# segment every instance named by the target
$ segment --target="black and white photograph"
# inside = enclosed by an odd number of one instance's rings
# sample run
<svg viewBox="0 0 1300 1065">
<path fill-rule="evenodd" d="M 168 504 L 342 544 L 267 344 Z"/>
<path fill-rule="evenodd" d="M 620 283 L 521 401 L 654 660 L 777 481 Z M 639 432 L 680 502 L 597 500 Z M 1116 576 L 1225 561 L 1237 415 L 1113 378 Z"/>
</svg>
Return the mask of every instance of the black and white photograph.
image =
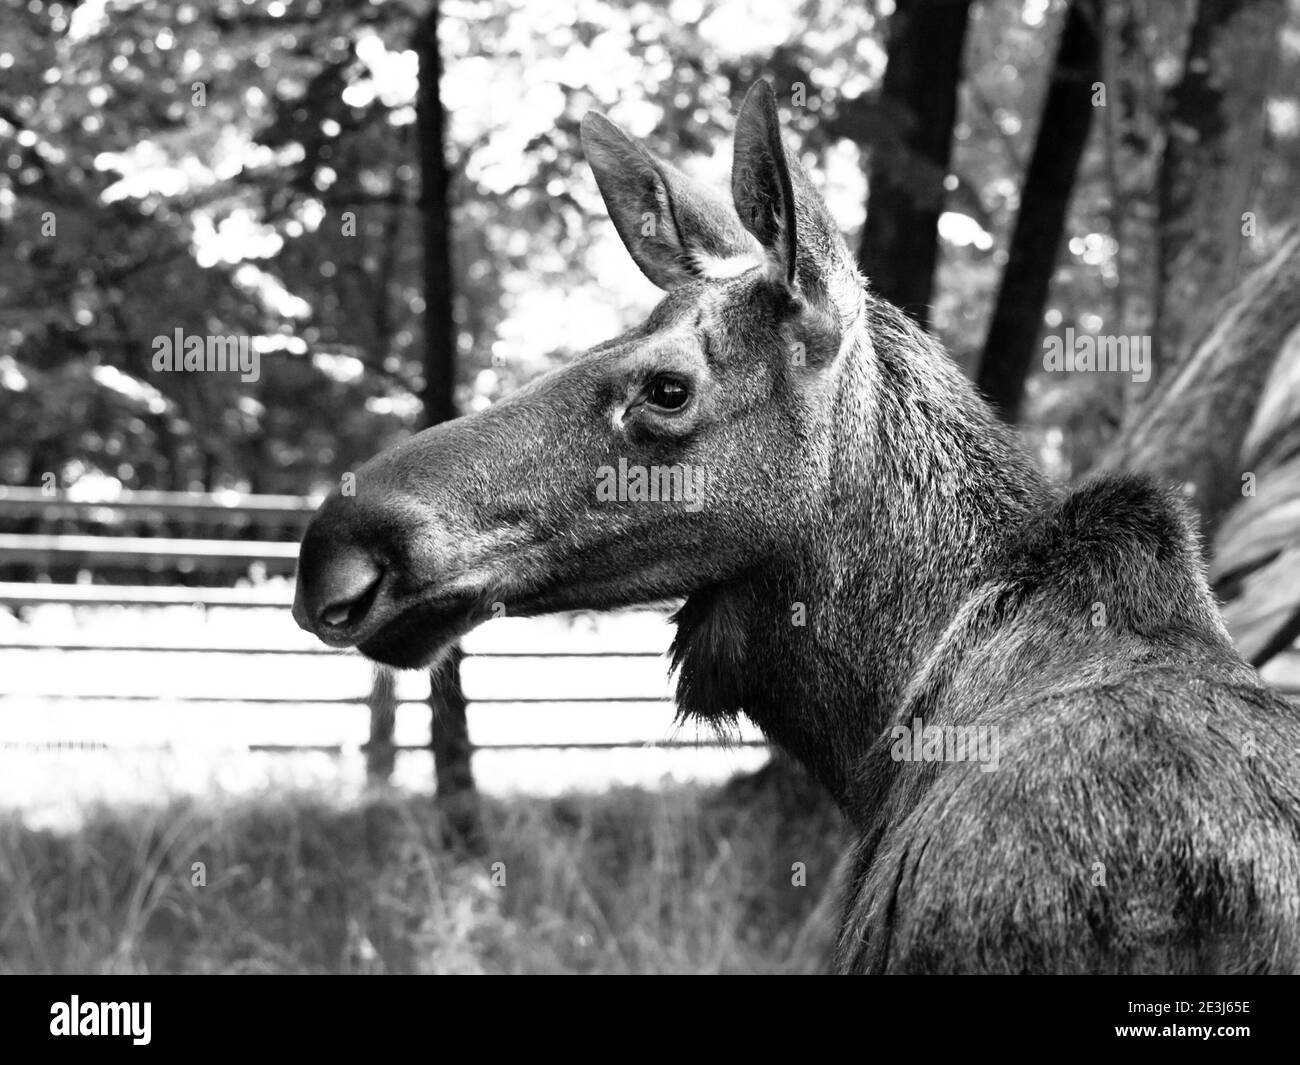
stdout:
<svg viewBox="0 0 1300 1065">
<path fill-rule="evenodd" d="M 640 975 L 1102 976 L 1064 986 L 1109 1002 L 1037 1017 L 1060 1040 L 1207 1042 L 1237 1059 L 1276 1022 L 1244 975 L 1300 975 L 1300 0 L 0 0 L 0 973 L 39 993 L 21 1021 L 48 1045 L 166 1047 L 181 1023 L 159 995 L 206 996 L 201 976 L 299 976 Z M 435 999 L 442 984 L 362 981 L 352 994 Z M 1008 995 L 1005 983 L 927 983 L 926 997 Z M 221 994 L 257 1000 L 266 984 L 221 981 Z"/>
</svg>

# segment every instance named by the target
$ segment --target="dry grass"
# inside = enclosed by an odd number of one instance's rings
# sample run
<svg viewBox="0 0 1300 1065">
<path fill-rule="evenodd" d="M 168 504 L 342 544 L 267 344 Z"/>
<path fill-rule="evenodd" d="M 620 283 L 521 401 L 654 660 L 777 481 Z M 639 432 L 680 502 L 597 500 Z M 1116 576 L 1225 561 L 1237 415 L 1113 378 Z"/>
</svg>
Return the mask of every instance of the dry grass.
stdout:
<svg viewBox="0 0 1300 1065">
<path fill-rule="evenodd" d="M 837 816 L 821 796 L 801 784 L 773 788 L 630 790 L 549 800 L 488 801 L 485 807 L 487 853 L 475 857 L 444 846 L 441 818 L 426 797 L 380 795 L 345 810 L 305 796 L 274 797 L 216 808 L 187 804 L 132 811 L 99 810 L 72 835 L 32 830 L 14 816 L 0 822 L 0 972 L 315 972 L 785 972 L 823 969 L 834 912 L 833 870 L 843 842 Z M 795 862 L 805 862 L 807 887 L 792 885 Z M 205 863 L 206 886 L 193 885 L 195 862 Z"/>
</svg>

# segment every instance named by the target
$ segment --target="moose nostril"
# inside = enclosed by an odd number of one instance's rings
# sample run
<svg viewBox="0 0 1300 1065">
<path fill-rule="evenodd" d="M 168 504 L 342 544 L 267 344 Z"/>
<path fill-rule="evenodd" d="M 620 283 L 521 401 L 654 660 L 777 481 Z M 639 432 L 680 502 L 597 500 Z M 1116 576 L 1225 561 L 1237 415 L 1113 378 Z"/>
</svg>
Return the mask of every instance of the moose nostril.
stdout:
<svg viewBox="0 0 1300 1065">
<path fill-rule="evenodd" d="M 356 627 L 369 611 L 384 571 L 362 551 L 353 548 L 331 558 L 320 574 L 316 601 L 320 603 L 316 617 L 319 624 L 332 629 Z"/>
<path fill-rule="evenodd" d="M 356 602 L 347 602 L 329 607 L 322 612 L 321 617 L 325 624 L 334 627 L 344 626 Z"/>
</svg>

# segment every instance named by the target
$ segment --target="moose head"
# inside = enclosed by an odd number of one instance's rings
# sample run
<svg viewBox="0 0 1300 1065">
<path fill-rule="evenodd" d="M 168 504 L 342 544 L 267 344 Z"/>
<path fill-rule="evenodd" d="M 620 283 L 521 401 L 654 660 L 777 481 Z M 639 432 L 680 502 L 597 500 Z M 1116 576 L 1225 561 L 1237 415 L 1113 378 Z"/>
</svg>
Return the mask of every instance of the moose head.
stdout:
<svg viewBox="0 0 1300 1065">
<path fill-rule="evenodd" d="M 748 92 L 736 124 L 731 203 L 654 156 L 601 114 L 590 113 L 582 124 L 582 142 L 617 231 L 642 272 L 667 294 L 643 324 L 582 354 L 483 412 L 435 426 L 380 454 L 355 472 L 355 492 L 334 491 L 315 516 L 302 543 L 294 611 L 297 623 L 334 647 L 356 647 L 377 661 L 401 667 L 426 666 L 456 639 L 492 614 L 531 615 L 570 609 L 601 609 L 692 596 L 791 553 L 794 540 L 825 525 L 832 498 L 833 408 L 840 363 L 862 328 L 864 289 L 850 254 L 819 194 L 782 142 L 773 92 L 761 81 Z"/>
</svg>

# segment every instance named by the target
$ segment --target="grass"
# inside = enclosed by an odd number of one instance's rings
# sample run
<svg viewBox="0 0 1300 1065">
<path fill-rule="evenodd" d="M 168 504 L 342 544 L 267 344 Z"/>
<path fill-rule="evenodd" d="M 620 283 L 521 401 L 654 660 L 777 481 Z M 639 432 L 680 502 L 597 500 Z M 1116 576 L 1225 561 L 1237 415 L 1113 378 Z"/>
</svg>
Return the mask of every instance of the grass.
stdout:
<svg viewBox="0 0 1300 1065">
<path fill-rule="evenodd" d="M 0 821 L 0 971 L 11 973 L 286 973 L 630 973 L 803 972 L 824 970 L 836 913 L 834 870 L 844 843 L 838 816 L 824 798 L 800 780 L 772 787 L 625 789 L 598 795 L 484 801 L 485 852 L 475 856 L 445 845 L 443 818 L 427 797 L 379 793 L 347 809 L 302 794 L 218 806 L 183 803 L 133 811 L 98 809 L 72 834 L 33 830 L 13 814 Z M 795 862 L 805 863 L 806 886 L 795 886 Z M 195 884 L 200 861 L 206 884 Z"/>
</svg>

